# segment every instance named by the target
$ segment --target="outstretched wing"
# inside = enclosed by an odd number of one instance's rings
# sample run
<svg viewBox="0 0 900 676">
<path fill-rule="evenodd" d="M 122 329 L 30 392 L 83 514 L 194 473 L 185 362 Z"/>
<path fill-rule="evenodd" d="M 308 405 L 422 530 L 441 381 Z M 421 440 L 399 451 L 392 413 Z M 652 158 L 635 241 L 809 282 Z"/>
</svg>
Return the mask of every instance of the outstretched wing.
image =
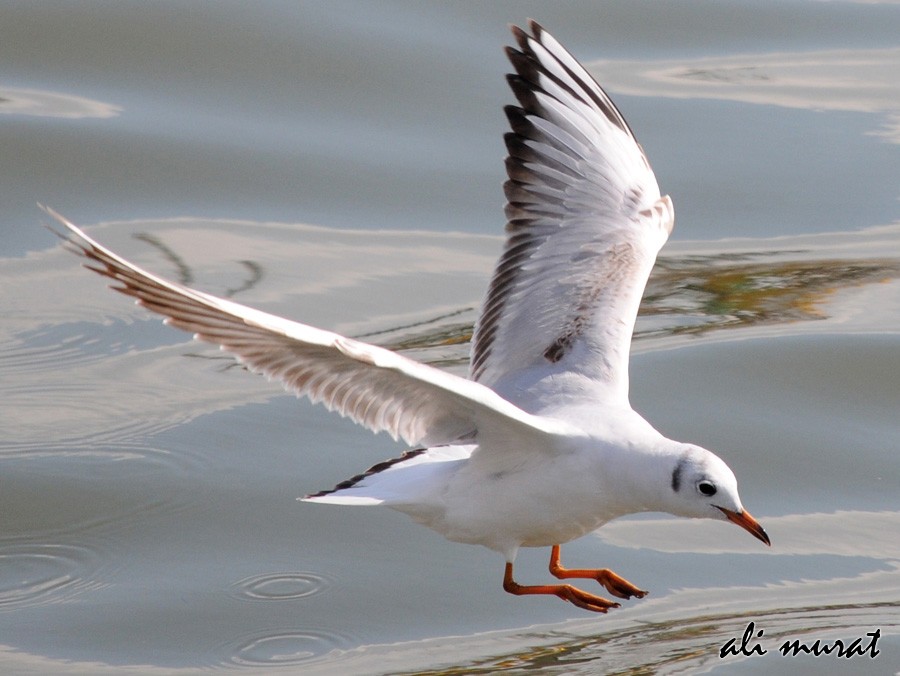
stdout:
<svg viewBox="0 0 900 676">
<path fill-rule="evenodd" d="M 166 317 L 166 323 L 194 333 L 196 339 L 217 344 L 252 371 L 268 376 L 299 396 L 304 395 L 375 431 L 384 431 L 411 444 L 451 443 L 460 439 L 477 440 L 483 433 L 525 437 L 530 432 L 553 432 L 560 424 L 533 417 L 506 401 L 485 386 L 417 362 L 378 347 L 266 313 L 165 280 L 147 272 L 104 247 L 50 209 L 45 210 L 68 230 L 70 241 L 78 247 L 77 251 L 91 262 L 86 267 L 119 283 L 112 288 L 137 299 L 137 303 Z"/>
<path fill-rule="evenodd" d="M 674 212 L 669 196 L 661 197 L 654 174 L 639 144 L 616 106 L 588 73 L 544 28 L 531 21 L 531 35 L 516 27 L 512 29 L 519 48 L 506 48 L 515 72 L 507 77 L 520 106 L 505 107 L 513 131 L 506 134 L 508 180 L 505 185 L 508 240 L 492 279 L 475 333 L 471 376 L 527 410 L 550 407 L 573 395 L 583 398 L 586 394 L 609 401 L 627 401 L 629 347 L 640 299 L 657 254 L 673 228 Z"/>
</svg>

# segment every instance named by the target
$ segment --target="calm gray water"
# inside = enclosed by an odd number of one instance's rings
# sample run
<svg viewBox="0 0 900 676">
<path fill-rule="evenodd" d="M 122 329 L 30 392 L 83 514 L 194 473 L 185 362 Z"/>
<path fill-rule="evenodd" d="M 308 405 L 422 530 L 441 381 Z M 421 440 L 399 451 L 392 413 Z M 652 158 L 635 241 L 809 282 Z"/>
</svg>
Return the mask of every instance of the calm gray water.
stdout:
<svg viewBox="0 0 900 676">
<path fill-rule="evenodd" d="M 893 673 L 900 670 L 900 104 L 900 6 L 895 2 L 334 2 L 144 2 L 1 3 L 0 15 L 0 307 L 0 670 L 4 673 L 190 673 L 228 667 L 256 673 L 526 673 Z M 303 321 L 402 349 L 412 356 L 462 372 L 472 321 L 501 243 L 504 119 L 507 24 L 537 17 L 605 83 L 648 152 L 662 189 L 675 199 L 678 223 L 649 287 L 634 347 L 632 399 L 662 432 L 716 449 L 737 472 L 745 503 L 773 537 L 770 550 L 730 525 L 647 516 L 617 521 L 563 550 L 570 566 L 610 566 L 652 594 L 599 618 L 553 599 L 511 597 L 501 590 L 502 560 L 490 551 L 451 543 L 389 511 L 298 504 L 295 497 L 327 487 L 404 448 L 288 395 L 111 293 L 43 228 L 36 201 L 52 206 L 131 259 L 175 280 Z M 878 657 L 780 656 L 784 640 L 849 641 L 879 630 Z M 766 655 L 719 657 L 720 647 L 752 623 Z M 522 581 L 546 581 L 546 550 L 523 551 L 516 568 Z"/>
</svg>

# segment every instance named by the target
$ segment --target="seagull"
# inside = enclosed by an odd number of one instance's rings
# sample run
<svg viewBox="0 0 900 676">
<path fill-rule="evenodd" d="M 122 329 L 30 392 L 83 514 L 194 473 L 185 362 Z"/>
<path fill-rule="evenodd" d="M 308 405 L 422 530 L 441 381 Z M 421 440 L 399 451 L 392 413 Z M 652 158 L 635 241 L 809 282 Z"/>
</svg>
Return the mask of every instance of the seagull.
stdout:
<svg viewBox="0 0 900 676">
<path fill-rule="evenodd" d="M 516 47 L 505 47 L 514 72 L 506 76 L 518 104 L 504 108 L 512 131 L 506 133 L 506 243 L 490 283 L 473 337 L 468 379 L 418 362 L 386 349 L 276 316 L 163 279 L 127 261 L 48 208 L 88 268 L 115 281 L 112 287 L 199 340 L 215 344 L 247 368 L 376 432 L 384 431 L 413 449 L 327 489 L 299 499 L 313 503 L 386 506 L 454 541 L 485 546 L 505 557 L 503 590 L 515 595 L 553 595 L 585 610 L 605 613 L 621 604 L 569 584 L 522 585 L 514 579 L 513 564 L 521 547 L 551 547 L 549 570 L 556 579 L 594 579 L 617 599 L 641 598 L 647 593 L 608 569 L 573 569 L 562 566 L 559 547 L 619 517 L 644 511 L 732 521 L 769 546 L 768 534 L 742 505 L 733 471 L 717 455 L 699 446 L 667 439 L 631 408 L 628 395 L 629 348 L 640 299 L 658 253 L 673 228 L 674 212 L 670 196 L 662 196 L 647 158 L 621 113 L 585 68 L 536 21 L 528 21 L 528 31 L 512 26 Z"/>
</svg>

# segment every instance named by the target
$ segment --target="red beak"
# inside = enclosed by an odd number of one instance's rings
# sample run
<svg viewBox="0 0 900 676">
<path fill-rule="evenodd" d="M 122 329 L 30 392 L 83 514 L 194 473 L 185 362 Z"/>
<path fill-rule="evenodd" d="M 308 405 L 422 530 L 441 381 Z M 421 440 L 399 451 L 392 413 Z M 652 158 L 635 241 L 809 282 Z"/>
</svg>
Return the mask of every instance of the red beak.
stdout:
<svg viewBox="0 0 900 676">
<path fill-rule="evenodd" d="M 765 531 L 755 519 L 745 510 L 739 513 L 720 507 L 716 507 L 732 522 L 743 528 L 757 538 L 769 546 L 771 545 L 770 539 Z"/>
</svg>

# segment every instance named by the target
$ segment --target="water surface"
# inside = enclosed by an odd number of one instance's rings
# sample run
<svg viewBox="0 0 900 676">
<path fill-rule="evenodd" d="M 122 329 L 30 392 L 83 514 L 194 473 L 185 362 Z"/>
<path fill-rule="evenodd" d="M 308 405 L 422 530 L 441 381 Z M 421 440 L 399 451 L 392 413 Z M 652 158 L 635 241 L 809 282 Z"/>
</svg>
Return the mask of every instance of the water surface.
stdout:
<svg viewBox="0 0 900 676">
<path fill-rule="evenodd" d="M 900 669 L 900 475 L 898 410 L 900 366 L 900 124 L 900 6 L 889 2 L 577 3 L 309 2 L 123 3 L 81 1 L 55 5 L 8 1 L 0 10 L 0 194 L 5 208 L 0 221 L 0 370 L 0 663 L 5 673 L 189 673 L 215 667 L 331 673 L 516 673 L 539 667 L 549 673 L 891 673 Z M 634 347 L 632 395 L 635 406 L 668 435 L 716 448 L 739 475 L 745 503 L 773 537 L 768 549 L 727 524 L 680 521 L 653 515 L 617 521 L 563 549 L 568 564 L 609 566 L 652 593 L 600 618 L 551 599 L 514 598 L 501 591 L 502 561 L 492 552 L 450 543 L 394 513 L 296 502 L 404 449 L 293 397 L 105 290 L 40 224 L 36 201 L 51 205 L 133 260 L 163 275 L 266 310 L 389 346 L 456 372 L 464 372 L 472 323 L 502 241 L 503 119 L 506 24 L 537 18 L 587 63 L 621 106 L 677 207 L 677 226 L 648 287 Z M 878 658 L 781 657 L 776 648 L 787 638 L 854 639 L 878 628 L 882 636 Z M 719 647 L 752 622 L 765 631 L 766 656 L 719 658 Z M 516 566 L 522 580 L 546 580 L 547 551 L 523 551 Z"/>
</svg>

